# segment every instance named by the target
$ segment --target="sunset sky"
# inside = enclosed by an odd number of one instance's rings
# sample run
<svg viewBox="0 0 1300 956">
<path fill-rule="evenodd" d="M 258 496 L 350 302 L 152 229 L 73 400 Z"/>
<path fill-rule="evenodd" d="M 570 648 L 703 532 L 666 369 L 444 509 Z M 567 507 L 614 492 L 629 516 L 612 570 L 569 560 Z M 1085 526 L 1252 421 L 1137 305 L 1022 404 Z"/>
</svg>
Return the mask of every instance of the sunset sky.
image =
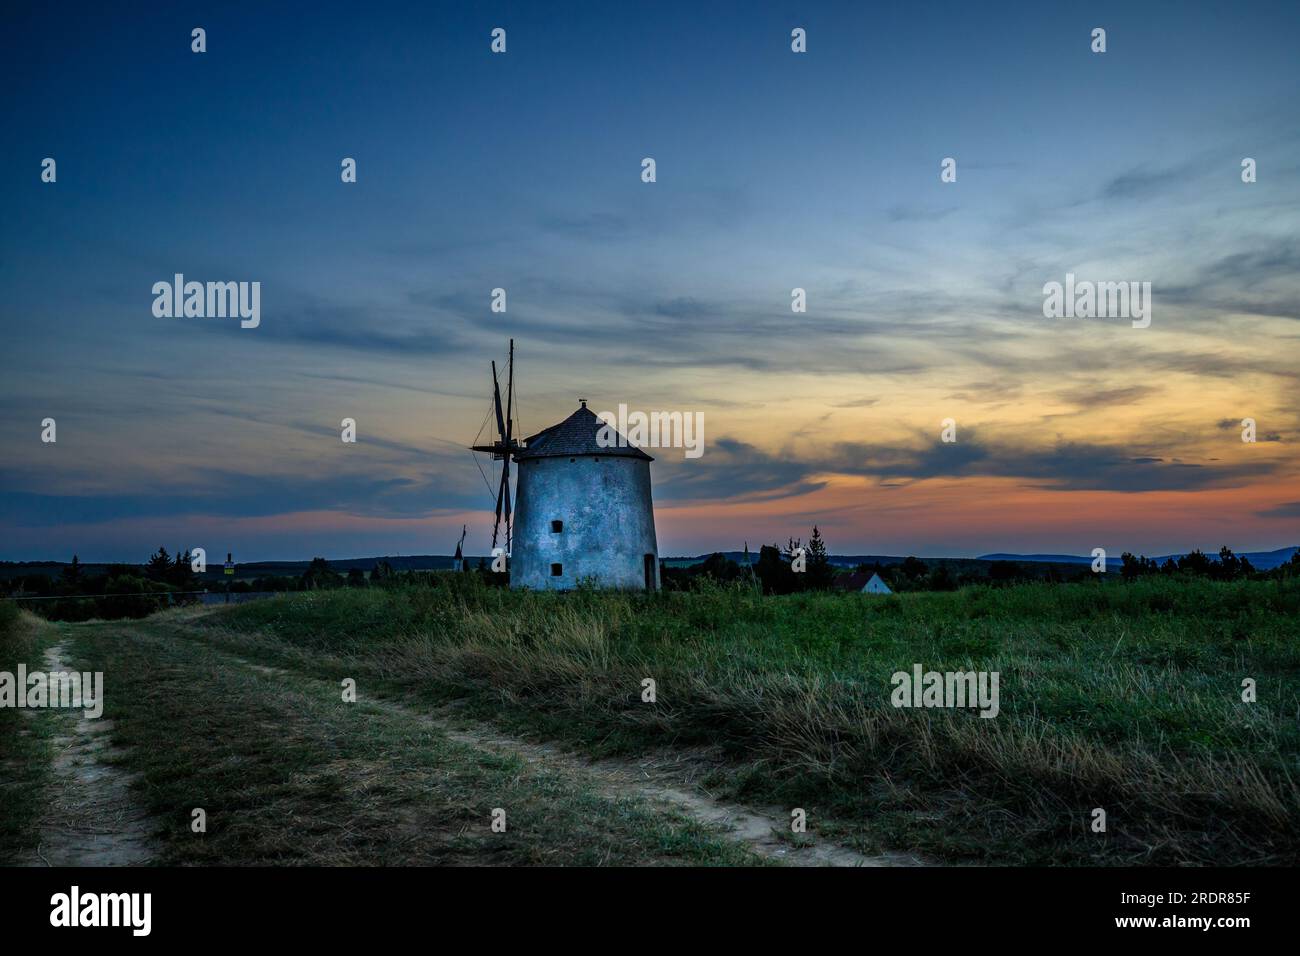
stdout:
<svg viewBox="0 0 1300 956">
<path fill-rule="evenodd" d="M 992 14 L 979 4 L 635 4 L 428 4 L 388 5 L 165 4 L 6 13 L 0 196 L 0 559 L 142 560 L 160 545 L 252 560 L 450 552 L 465 522 L 472 554 L 489 546 L 493 499 L 469 451 L 489 406 L 490 368 L 514 337 L 524 435 L 559 421 L 578 406 L 704 413 L 705 454 L 651 448 L 660 555 L 685 555 L 803 537 L 818 523 L 833 552 L 970 556 L 990 552 L 1266 550 L 1300 543 L 1300 6 L 1290 3 L 1030 4 Z M 1095 281 L 1150 281 L 1155 305 L 1149 329 L 1118 319 L 1044 319 L 1042 285 L 1070 274 Z M 261 281 L 261 327 L 241 330 L 237 319 L 155 318 L 151 287 L 178 272 L 195 281 Z M 341 418 L 357 419 L 358 443 L 339 441 Z M 808 53 L 790 52 L 791 28 L 807 29 Z M 341 158 L 357 159 L 358 183 L 340 182 Z M 507 53 L 492 55 L 489 32 L 507 29 Z M 208 53 L 190 53 L 194 26 L 206 28 Z M 1107 29 L 1107 53 L 1090 52 L 1092 28 Z M 40 182 L 42 158 L 57 159 L 57 183 Z M 489 310 L 492 288 L 507 289 L 508 312 Z M 807 289 L 808 312 L 791 313 L 793 287 Z M 57 420 L 57 444 L 40 442 L 43 418 Z M 641 182 L 641 158 L 656 159 L 657 183 Z M 957 159 L 957 182 L 939 181 L 944 157 Z M 957 442 L 939 442 L 942 419 L 957 421 Z M 1257 160 L 1258 182 L 1242 183 L 1242 158 Z M 1240 440 L 1245 417 L 1257 421 L 1257 442 Z"/>
</svg>

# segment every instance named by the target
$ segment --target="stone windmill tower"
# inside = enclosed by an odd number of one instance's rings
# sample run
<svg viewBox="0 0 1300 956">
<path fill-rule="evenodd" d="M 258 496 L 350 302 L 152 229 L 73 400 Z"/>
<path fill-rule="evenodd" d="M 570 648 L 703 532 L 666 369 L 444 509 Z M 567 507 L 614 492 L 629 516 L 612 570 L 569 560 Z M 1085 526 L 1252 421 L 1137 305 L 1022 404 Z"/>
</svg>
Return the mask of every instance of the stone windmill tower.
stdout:
<svg viewBox="0 0 1300 956">
<path fill-rule="evenodd" d="M 475 451 L 489 452 L 503 463 L 497 502 L 492 546 L 497 547 L 498 533 L 504 518 L 506 550 L 510 555 L 511 587 L 518 588 L 568 590 L 585 580 L 601 587 L 642 590 L 658 590 L 660 580 L 649 465 L 653 458 L 624 440 L 604 448 L 596 436 L 606 424 L 586 407 L 586 400 L 566 419 L 518 443 L 513 432 L 513 344 L 511 340 L 506 410 L 503 415 L 496 368 L 493 362 L 494 400 L 498 439 L 489 445 L 473 445 Z M 509 480 L 512 460 L 516 470 L 515 508 L 512 514 Z"/>
</svg>

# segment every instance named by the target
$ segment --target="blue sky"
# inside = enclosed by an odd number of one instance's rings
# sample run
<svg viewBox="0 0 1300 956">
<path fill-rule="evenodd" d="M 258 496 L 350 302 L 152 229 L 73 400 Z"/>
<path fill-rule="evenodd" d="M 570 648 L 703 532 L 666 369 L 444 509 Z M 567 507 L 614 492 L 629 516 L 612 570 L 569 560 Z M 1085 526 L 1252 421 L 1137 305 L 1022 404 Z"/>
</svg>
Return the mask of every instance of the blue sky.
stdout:
<svg viewBox="0 0 1300 956">
<path fill-rule="evenodd" d="M 517 339 L 524 428 L 535 431 L 576 406 L 703 409 L 712 447 L 697 463 L 662 455 L 654 468 L 662 552 L 683 554 L 802 534 L 818 519 L 835 550 L 930 553 L 1119 548 L 1276 547 L 1300 542 L 1295 380 L 1300 361 L 1299 9 L 1295 3 L 929 4 L 451 4 L 384 5 L 137 4 L 128 11 L 60 5 L 19 13 L 3 38 L 5 148 L 0 155 L 0 322 L 6 343 L 0 381 L 0 558 L 140 559 L 160 544 L 270 557 L 447 551 L 464 521 L 478 550 L 490 535 L 490 499 L 468 451 L 487 403 L 487 363 Z M 1060 325 L 1043 320 L 1041 285 L 1066 273 L 1154 282 L 1157 318 L 1141 339 L 1116 324 Z M 197 280 L 261 281 L 262 326 L 153 317 L 151 285 L 178 272 Z M 1222 424 L 1250 413 L 1272 439 L 1245 451 Z M 936 453 L 937 420 L 950 414 L 963 425 L 959 454 Z M 343 416 L 359 421 L 357 446 L 337 441 Z M 809 314 L 790 315 L 793 286 L 809 290 Z M 43 417 L 59 421 L 57 446 L 38 442 Z M 808 30 L 808 54 L 790 53 L 791 27 Z M 1259 182 L 1240 183 L 1241 157 L 1258 160 Z M 509 52 L 492 56 L 488 33 L 505 27 Z M 939 182 L 939 160 L 957 158 L 958 182 Z M 505 316 L 487 309 L 495 286 L 509 290 Z M 358 183 L 339 182 L 343 156 L 358 160 Z M 39 182 L 43 157 L 58 159 L 58 183 Z M 208 53 L 190 52 L 192 27 L 207 29 Z M 658 182 L 639 181 L 643 156 L 656 158 Z M 1094 26 L 1107 29 L 1107 53 L 1089 51 Z M 1020 505 L 985 522 L 992 497 Z"/>
</svg>

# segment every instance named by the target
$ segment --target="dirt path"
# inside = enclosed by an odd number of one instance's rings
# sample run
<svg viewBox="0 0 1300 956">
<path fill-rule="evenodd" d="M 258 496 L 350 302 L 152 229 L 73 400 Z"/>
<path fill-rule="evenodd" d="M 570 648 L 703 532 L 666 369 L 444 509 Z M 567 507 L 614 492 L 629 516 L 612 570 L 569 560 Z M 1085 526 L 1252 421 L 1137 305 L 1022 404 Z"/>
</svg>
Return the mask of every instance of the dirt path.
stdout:
<svg viewBox="0 0 1300 956">
<path fill-rule="evenodd" d="M 512 753 L 532 764 L 539 764 L 592 777 L 607 796 L 638 796 L 677 811 L 703 824 L 722 828 L 726 834 L 760 856 L 796 866 L 923 866 L 922 860 L 907 854 L 866 855 L 817 837 L 816 833 L 792 834 L 790 811 L 777 808 L 754 809 L 713 798 L 691 780 L 695 772 L 686 761 L 670 756 L 637 760 L 612 760 L 588 761 L 550 745 L 532 743 L 504 736 L 484 727 L 456 727 L 446 720 L 427 715 L 415 715 L 442 730 L 451 740 L 471 746 Z M 407 707 L 383 700 L 383 707 Z"/>
<path fill-rule="evenodd" d="M 25 711 L 32 719 L 60 719 L 68 721 L 68 730 L 55 738 L 54 781 L 49 793 L 49 805 L 41 821 L 37 850 L 24 864 L 32 866 L 128 866 L 149 863 L 153 854 L 145 815 L 132 800 L 129 790 L 131 777 L 110 764 L 112 722 L 103 718 L 87 719 L 80 710 L 72 710 L 68 715 Z M 45 649 L 46 672 L 69 671 L 63 641 Z"/>
<path fill-rule="evenodd" d="M 588 779 L 607 797 L 639 797 L 680 813 L 706 825 L 721 828 L 726 835 L 763 857 L 798 866 L 918 866 L 927 864 L 911 854 L 894 853 L 866 855 L 818 837 L 814 832 L 792 835 L 790 810 L 777 808 L 756 809 L 725 802 L 709 795 L 695 782 L 700 762 L 676 754 L 632 760 L 622 759 L 588 760 L 553 745 L 533 743 L 505 735 L 487 725 L 462 721 L 422 712 L 387 697 L 362 697 L 368 702 L 431 727 L 454 741 L 470 747 L 515 755 L 529 764 Z M 233 661 L 267 675 L 291 676 L 291 672 L 232 657 Z"/>
</svg>

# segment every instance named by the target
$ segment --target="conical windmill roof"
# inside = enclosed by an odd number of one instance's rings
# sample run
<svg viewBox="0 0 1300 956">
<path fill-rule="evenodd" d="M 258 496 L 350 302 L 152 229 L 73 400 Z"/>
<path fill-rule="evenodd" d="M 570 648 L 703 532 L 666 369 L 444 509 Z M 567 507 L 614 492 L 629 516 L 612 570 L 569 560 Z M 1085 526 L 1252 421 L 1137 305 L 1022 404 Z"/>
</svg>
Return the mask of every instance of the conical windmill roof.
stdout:
<svg viewBox="0 0 1300 956">
<path fill-rule="evenodd" d="M 625 438 L 615 430 L 611 428 L 615 440 L 621 442 L 606 448 L 597 442 L 597 435 L 606 424 L 584 404 L 566 419 L 526 439 L 525 448 L 514 455 L 515 460 L 548 457 L 605 456 L 616 457 L 630 457 L 650 461 L 654 459 L 641 450 L 627 443 Z"/>
</svg>

